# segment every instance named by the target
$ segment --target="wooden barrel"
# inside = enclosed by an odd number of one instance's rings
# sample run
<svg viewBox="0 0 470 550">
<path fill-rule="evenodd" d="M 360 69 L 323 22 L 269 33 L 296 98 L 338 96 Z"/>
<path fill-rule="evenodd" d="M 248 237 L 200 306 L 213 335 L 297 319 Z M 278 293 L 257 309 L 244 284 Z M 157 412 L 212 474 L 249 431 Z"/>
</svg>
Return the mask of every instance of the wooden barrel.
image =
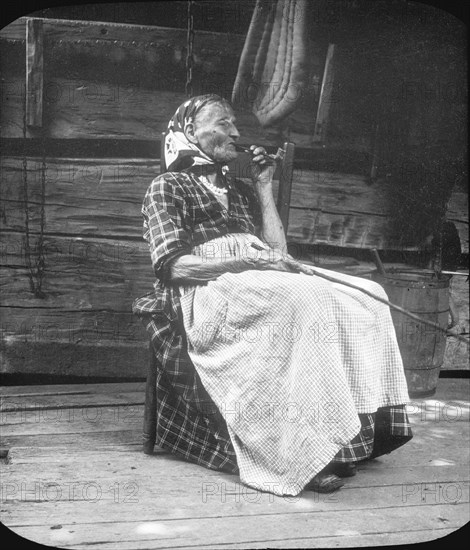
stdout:
<svg viewBox="0 0 470 550">
<path fill-rule="evenodd" d="M 420 397 L 429 396 L 435 393 L 441 367 L 443 363 L 446 344 L 446 336 L 443 332 L 414 320 L 392 309 L 391 313 L 404 365 L 405 373 L 410 397 Z M 443 328 L 447 328 L 449 311 L 449 285 L 450 277 L 441 275 L 438 279 L 434 274 L 412 274 L 404 272 L 389 273 L 385 276 L 374 274 L 373 279 L 383 286 L 391 302 L 427 320 L 433 321 Z"/>
</svg>

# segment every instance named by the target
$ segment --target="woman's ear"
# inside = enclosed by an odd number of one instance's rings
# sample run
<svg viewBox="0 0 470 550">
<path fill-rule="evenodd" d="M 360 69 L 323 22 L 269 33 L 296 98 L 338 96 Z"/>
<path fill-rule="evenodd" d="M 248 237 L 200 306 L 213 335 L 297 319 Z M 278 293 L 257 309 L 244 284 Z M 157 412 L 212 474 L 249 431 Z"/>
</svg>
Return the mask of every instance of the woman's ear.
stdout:
<svg viewBox="0 0 470 550">
<path fill-rule="evenodd" d="M 185 135 L 189 142 L 196 145 L 198 142 L 198 140 L 195 134 L 196 128 L 195 130 L 195 126 L 193 122 L 189 122 L 185 127 L 184 131 Z"/>
</svg>

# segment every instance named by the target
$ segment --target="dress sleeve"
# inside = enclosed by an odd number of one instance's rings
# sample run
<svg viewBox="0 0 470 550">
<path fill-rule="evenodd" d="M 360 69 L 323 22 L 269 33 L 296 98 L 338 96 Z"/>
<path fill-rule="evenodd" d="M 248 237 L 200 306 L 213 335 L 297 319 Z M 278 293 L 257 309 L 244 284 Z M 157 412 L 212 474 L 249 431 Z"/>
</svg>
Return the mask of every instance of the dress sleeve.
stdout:
<svg viewBox="0 0 470 550">
<path fill-rule="evenodd" d="M 142 213 L 144 217 L 144 239 L 148 242 L 153 266 L 156 277 L 163 282 L 168 282 L 169 268 L 171 262 L 179 256 L 191 253 L 191 234 L 189 213 L 183 189 L 176 177 L 168 175 L 157 177 L 152 183 L 145 196 L 142 208 Z"/>
</svg>

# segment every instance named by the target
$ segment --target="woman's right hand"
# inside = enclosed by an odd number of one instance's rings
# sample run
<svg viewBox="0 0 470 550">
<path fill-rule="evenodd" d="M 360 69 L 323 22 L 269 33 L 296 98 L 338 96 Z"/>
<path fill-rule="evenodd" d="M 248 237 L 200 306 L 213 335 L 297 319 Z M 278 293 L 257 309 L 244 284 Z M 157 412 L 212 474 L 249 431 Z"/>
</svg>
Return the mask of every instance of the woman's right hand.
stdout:
<svg viewBox="0 0 470 550">
<path fill-rule="evenodd" d="M 257 250 L 257 254 L 252 258 L 257 260 L 253 264 L 253 268 L 261 270 L 270 270 L 283 271 L 297 273 L 304 273 L 308 275 L 314 275 L 314 271 L 308 266 L 303 264 L 287 254 L 283 254 L 277 250 L 270 248 L 269 249 Z"/>
</svg>

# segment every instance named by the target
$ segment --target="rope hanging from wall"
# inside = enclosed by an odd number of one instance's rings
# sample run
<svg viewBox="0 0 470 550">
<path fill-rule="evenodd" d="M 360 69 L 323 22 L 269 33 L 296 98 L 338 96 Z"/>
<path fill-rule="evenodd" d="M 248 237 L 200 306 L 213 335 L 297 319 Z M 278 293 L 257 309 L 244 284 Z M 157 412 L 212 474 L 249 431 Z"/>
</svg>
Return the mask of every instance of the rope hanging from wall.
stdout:
<svg viewBox="0 0 470 550">
<path fill-rule="evenodd" d="M 186 78 L 185 91 L 188 97 L 192 97 L 193 93 L 193 65 L 194 57 L 193 59 L 194 29 L 194 0 L 188 0 L 187 11 L 187 38 L 186 61 Z"/>
<path fill-rule="evenodd" d="M 44 278 L 45 264 L 44 236 L 45 222 L 45 200 L 46 178 L 46 164 L 45 141 L 43 134 L 41 137 L 42 153 L 42 157 L 40 173 L 40 209 L 39 234 L 35 246 L 32 246 L 32 237 L 30 211 L 30 193 L 28 175 L 28 159 L 26 150 L 27 136 L 26 103 L 27 99 L 26 86 L 25 88 L 24 99 L 23 122 L 23 147 L 22 170 L 23 194 L 23 204 L 25 216 L 25 233 L 23 241 L 23 245 L 25 258 L 25 264 L 28 270 L 28 276 L 30 285 L 30 289 L 36 298 L 44 298 L 45 294 L 42 290 L 42 286 Z M 36 253 L 34 260 L 33 258 L 34 250 Z"/>
</svg>

